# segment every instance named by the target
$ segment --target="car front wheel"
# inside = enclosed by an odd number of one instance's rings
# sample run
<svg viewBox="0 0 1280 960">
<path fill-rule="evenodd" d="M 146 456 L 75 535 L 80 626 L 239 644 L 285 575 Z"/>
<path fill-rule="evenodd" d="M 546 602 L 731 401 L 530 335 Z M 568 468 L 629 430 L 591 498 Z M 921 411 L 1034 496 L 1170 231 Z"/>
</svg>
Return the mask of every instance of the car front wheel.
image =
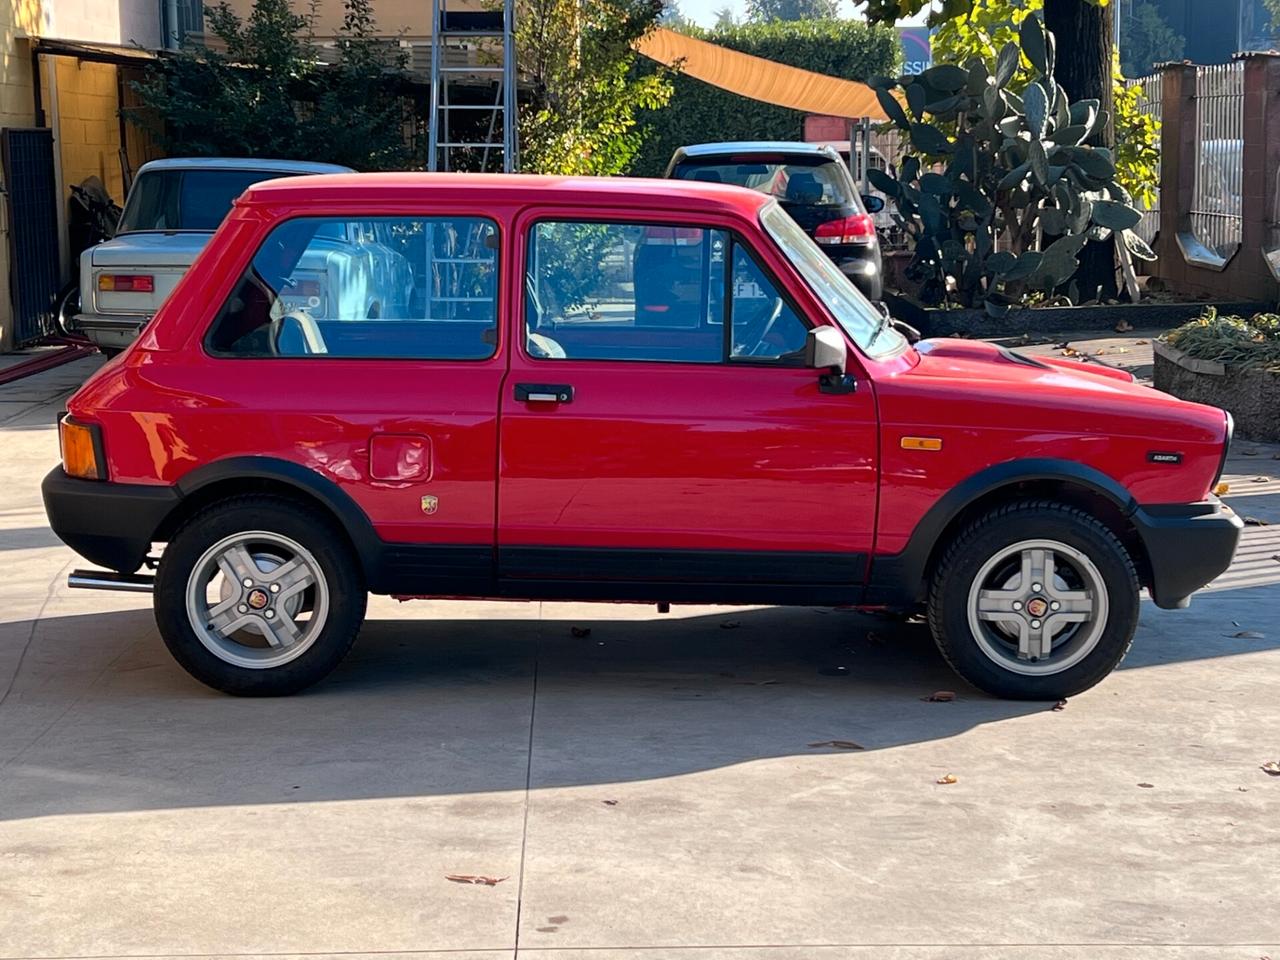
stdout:
<svg viewBox="0 0 1280 960">
<path fill-rule="evenodd" d="M 327 517 L 289 500 L 252 495 L 216 503 L 196 514 L 176 533 L 162 555 L 156 581 L 155 610 L 158 628 L 170 652 L 193 677 L 216 689 L 236 695 L 267 696 L 292 694 L 324 678 L 349 651 L 363 619 L 367 598 L 359 570 L 346 539 Z"/>
<path fill-rule="evenodd" d="M 1139 585 L 1134 566 L 1123 545 L 1106 525 L 1079 508 L 1051 502 L 1027 502 L 1000 507 L 973 523 L 947 548 L 933 575 L 927 615 L 938 648 L 959 674 L 980 689 L 1000 697 L 1023 700 L 1056 700 L 1082 692 L 1099 682 L 1120 663 L 1130 646 L 1139 615 Z"/>
</svg>

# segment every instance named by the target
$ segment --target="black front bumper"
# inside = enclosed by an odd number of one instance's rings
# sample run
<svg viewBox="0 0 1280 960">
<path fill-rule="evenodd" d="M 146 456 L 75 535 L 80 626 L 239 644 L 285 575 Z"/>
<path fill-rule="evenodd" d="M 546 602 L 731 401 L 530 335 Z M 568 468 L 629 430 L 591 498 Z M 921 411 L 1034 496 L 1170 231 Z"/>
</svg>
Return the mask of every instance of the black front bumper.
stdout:
<svg viewBox="0 0 1280 960">
<path fill-rule="evenodd" d="M 179 500 L 179 493 L 172 487 L 117 483 L 71 478 L 58 466 L 45 477 L 42 486 L 43 499 L 51 528 L 62 541 L 93 564 L 123 573 L 132 573 L 141 566 L 149 550 L 153 535 Z"/>
<path fill-rule="evenodd" d="M 1231 565 L 1244 523 L 1215 497 L 1200 504 L 1152 505 L 1137 508 L 1131 518 L 1144 544 L 1149 561 L 1151 577 L 1149 588 L 1154 601 L 1160 608 L 1173 609 L 1187 606 L 1191 594 L 1217 577 Z"/>
</svg>

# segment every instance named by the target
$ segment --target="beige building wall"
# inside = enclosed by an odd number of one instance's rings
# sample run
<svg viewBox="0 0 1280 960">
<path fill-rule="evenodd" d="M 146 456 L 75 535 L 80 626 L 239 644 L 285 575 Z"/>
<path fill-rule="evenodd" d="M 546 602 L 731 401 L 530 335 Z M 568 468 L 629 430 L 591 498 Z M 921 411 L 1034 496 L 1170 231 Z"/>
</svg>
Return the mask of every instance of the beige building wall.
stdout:
<svg viewBox="0 0 1280 960">
<path fill-rule="evenodd" d="M 388 38 L 402 36 L 406 39 L 428 38 L 432 32 L 430 21 L 431 0 L 375 0 L 374 12 L 379 34 Z M 344 11 L 341 0 L 320 0 L 316 9 L 317 17 L 315 31 L 317 37 L 334 37 L 342 24 Z M 489 9 L 488 5 L 481 0 L 449 0 L 449 10 L 465 11 Z M 247 17 L 252 7 L 252 0 L 229 0 L 230 7 L 242 18 Z M 294 0 L 294 8 L 301 16 L 308 13 L 308 4 Z"/>
<path fill-rule="evenodd" d="M 160 10 L 157 0 L 0 0 L 0 127 L 33 127 L 36 121 L 33 83 L 40 83 L 46 124 L 52 127 L 59 162 L 55 170 L 64 219 L 69 187 L 92 175 L 98 176 L 115 199 L 122 202 L 124 194 L 120 157 L 117 66 L 82 62 L 66 57 L 42 57 L 39 77 L 33 77 L 29 45 L 21 38 L 42 37 L 107 44 L 155 48 L 162 45 Z M 9 278 L 9 245 L 7 215 L 0 203 L 0 352 L 12 349 L 14 338 Z"/>
<path fill-rule="evenodd" d="M 92 175 L 101 179 L 111 196 L 119 202 L 123 202 L 124 190 L 119 152 L 121 145 L 119 121 L 117 114 L 117 67 L 109 64 L 83 63 L 70 58 L 60 57 L 47 60 L 43 73 L 47 76 L 52 66 L 56 70 L 58 87 L 58 124 L 56 140 L 61 160 L 63 181 L 68 188 Z"/>
<path fill-rule="evenodd" d="M 0 0 L 0 127 L 31 127 L 34 122 L 33 82 L 30 58 L 24 46 L 20 50 L 17 37 L 38 32 L 42 25 L 42 10 L 38 0 Z M 0 202 L 0 353 L 12 348 L 14 336 L 9 279 L 9 228 L 7 206 Z"/>
</svg>

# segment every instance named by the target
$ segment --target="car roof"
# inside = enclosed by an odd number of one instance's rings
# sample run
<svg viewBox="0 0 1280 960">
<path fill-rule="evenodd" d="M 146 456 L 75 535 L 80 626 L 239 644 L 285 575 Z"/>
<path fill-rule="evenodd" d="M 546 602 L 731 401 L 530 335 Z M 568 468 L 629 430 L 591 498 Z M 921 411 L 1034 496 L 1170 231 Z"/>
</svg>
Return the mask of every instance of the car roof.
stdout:
<svg viewBox="0 0 1280 960">
<path fill-rule="evenodd" d="M 354 173 L 275 179 L 251 185 L 236 203 L 240 206 L 251 205 L 317 206 L 328 203 L 343 205 L 355 201 L 395 205 L 406 200 L 473 199 L 478 213 L 487 205 L 523 205 L 540 203 L 591 206 L 679 207 L 684 210 L 721 211 L 730 209 L 752 219 L 772 198 L 760 192 L 731 185 L 693 181 L 616 177 L 576 177 L 512 174 L 394 172 L 390 173 Z"/>
<path fill-rule="evenodd" d="M 734 141 L 688 145 L 677 148 L 673 157 L 673 161 L 683 158 L 699 159 L 724 154 L 787 153 L 809 157 L 820 156 L 839 161 L 839 157 L 835 150 L 826 142 L 819 143 L 792 141 Z"/>
<path fill-rule="evenodd" d="M 259 158 L 191 157 L 155 159 L 143 165 L 137 173 L 155 170 L 181 169 L 258 171 L 277 172 L 296 175 L 341 173 L 352 172 L 350 167 L 327 163 Z"/>
</svg>

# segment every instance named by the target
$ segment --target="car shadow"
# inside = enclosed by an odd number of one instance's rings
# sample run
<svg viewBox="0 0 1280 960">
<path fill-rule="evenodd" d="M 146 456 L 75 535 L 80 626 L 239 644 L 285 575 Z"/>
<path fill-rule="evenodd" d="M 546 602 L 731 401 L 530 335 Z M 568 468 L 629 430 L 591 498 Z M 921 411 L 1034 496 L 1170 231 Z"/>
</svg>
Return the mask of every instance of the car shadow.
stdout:
<svg viewBox="0 0 1280 960">
<path fill-rule="evenodd" d="M 350 656 L 328 679 L 303 695 L 276 699 L 239 699 L 212 692 L 189 678 L 168 656 L 146 609 L 0 625 L 0 691 L 14 677 L 0 708 L 0 819 L 204 806 L 405 798 L 656 780 L 776 758 L 827 753 L 851 755 L 955 737 L 975 728 L 1051 709 L 1052 704 L 999 701 L 965 686 L 940 659 L 923 624 L 894 622 L 840 610 L 812 608 L 721 608 L 640 620 L 618 618 L 616 606 L 579 620 L 583 607 L 526 605 L 503 605 L 501 618 L 370 619 Z M 1276 641 L 1216 636 L 1175 642 L 1142 636 L 1156 622 L 1146 615 L 1128 669 L 1275 648 Z M 957 694 L 953 702 L 929 702 L 939 689 Z M 10 666 L 21 645 L 21 670 Z"/>
<path fill-rule="evenodd" d="M 527 619 L 369 620 L 349 658 L 325 682 L 294 698 L 239 699 L 212 692 L 189 678 L 168 656 L 146 609 L 9 624 L 0 629 L 0 652 L 31 634 L 24 662 L 0 711 L 0 819 L 212 805 L 237 805 L 461 794 L 666 778 L 777 757 L 846 750 L 810 745 L 848 740 L 869 751 L 959 735 L 973 727 L 1048 709 L 1048 705 L 997 701 L 963 686 L 940 659 L 922 625 L 894 623 L 831 609 L 723 608 L 723 612 L 645 620 L 600 619 L 537 619 L 533 603 Z M 941 688 L 959 694 L 953 703 L 921 700 Z"/>
</svg>

